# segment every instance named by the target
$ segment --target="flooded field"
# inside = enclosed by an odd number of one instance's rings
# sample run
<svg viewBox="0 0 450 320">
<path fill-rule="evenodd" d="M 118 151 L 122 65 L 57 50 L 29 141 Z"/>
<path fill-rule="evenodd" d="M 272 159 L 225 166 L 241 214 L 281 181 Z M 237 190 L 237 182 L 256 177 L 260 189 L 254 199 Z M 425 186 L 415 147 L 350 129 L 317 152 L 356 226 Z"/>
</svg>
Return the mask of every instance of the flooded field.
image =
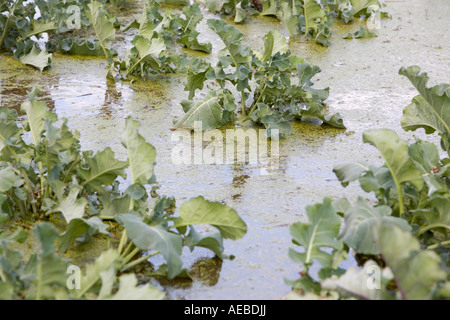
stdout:
<svg viewBox="0 0 450 320">
<path fill-rule="evenodd" d="M 306 220 L 305 207 L 328 197 L 336 199 L 344 196 L 351 200 L 361 196 L 371 199 L 371 195 L 363 193 L 356 182 L 344 189 L 332 171 L 335 165 L 347 161 L 364 160 L 382 165 L 382 158 L 374 147 L 362 143 L 362 133 L 367 129 L 390 128 L 412 143 L 414 136 L 429 140 L 421 131 L 405 133 L 401 130 L 400 121 L 403 110 L 417 93 L 405 77 L 398 75 L 398 70 L 403 66 L 417 65 L 430 76 L 431 85 L 449 81 L 450 67 L 450 36 L 448 32 L 450 9 L 449 0 L 411 0 L 407 1 L 385 1 L 392 19 L 383 19 L 377 38 L 356 40 L 341 39 L 349 32 L 358 30 L 361 24 L 344 25 L 340 20 L 332 28 L 331 46 L 326 48 L 301 38 L 292 38 L 289 43 L 290 50 L 307 61 L 320 67 L 322 72 L 313 79 L 317 88 L 330 87 L 330 94 L 327 103 L 332 112 L 339 112 L 344 120 L 347 130 L 337 129 L 307 121 L 293 123 L 293 133 L 280 142 L 280 166 L 272 175 L 262 175 L 258 165 L 174 165 L 170 157 L 175 144 L 171 139 L 174 116 L 183 115 L 180 101 L 189 95 L 184 90 L 185 77 L 170 75 L 153 76 L 149 81 L 114 82 L 106 78 L 106 61 L 102 58 L 92 58 L 54 54 L 51 68 L 42 72 L 23 65 L 7 55 L 0 56 L 0 105 L 18 109 L 34 85 L 44 89 L 40 96 L 58 116 L 67 118 L 69 127 L 80 131 L 82 150 L 101 150 L 109 146 L 121 160 L 127 157 L 119 139 L 125 127 L 125 118 L 129 116 L 141 122 L 140 132 L 157 150 L 155 174 L 161 185 L 160 193 L 174 196 L 179 204 L 200 194 L 207 199 L 221 202 L 235 209 L 248 225 L 248 233 L 239 241 L 225 241 L 225 253 L 234 255 L 235 259 L 221 261 L 213 258 L 214 254 L 207 250 L 196 249 L 192 255 L 186 247 L 183 258 L 186 267 L 193 270 L 194 282 L 169 281 L 155 284 L 165 289 L 170 299 L 282 299 L 291 289 L 283 280 L 298 278 L 299 266 L 288 259 L 288 248 L 292 246 L 289 227 L 292 223 Z M 262 36 L 274 28 L 287 36 L 285 28 L 277 19 L 266 17 L 249 17 L 244 24 L 236 25 L 245 35 L 245 44 L 256 49 L 263 45 Z M 202 21 L 199 29 L 201 33 L 200 39 L 213 42 L 213 54 L 198 56 L 210 60 L 223 47 L 219 39 Z M 204 10 L 205 18 L 216 17 Z M 355 265 L 351 257 L 345 266 Z M 431 141 L 439 141 L 437 134 Z"/>
</svg>

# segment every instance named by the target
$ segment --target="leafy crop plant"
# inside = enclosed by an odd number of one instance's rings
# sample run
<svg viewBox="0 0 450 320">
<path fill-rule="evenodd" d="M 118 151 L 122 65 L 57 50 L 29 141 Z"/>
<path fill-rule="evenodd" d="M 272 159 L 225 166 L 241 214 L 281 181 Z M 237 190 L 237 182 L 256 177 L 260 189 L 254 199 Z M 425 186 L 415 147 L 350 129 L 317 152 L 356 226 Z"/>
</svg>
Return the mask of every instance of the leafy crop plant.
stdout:
<svg viewBox="0 0 450 320">
<path fill-rule="evenodd" d="M 338 299 L 356 298 L 361 299 L 450 299 L 450 286 L 448 268 L 448 257 L 450 250 L 450 158 L 441 158 L 439 149 L 435 144 L 420 140 L 410 144 L 400 139 L 394 131 L 386 129 L 364 131 L 363 141 L 377 148 L 385 161 L 384 165 L 380 167 L 363 162 L 339 164 L 333 170 L 344 187 L 356 179 L 365 192 L 373 192 L 377 201 L 373 206 L 361 197 L 353 205 L 346 199 L 333 200 L 326 198 L 323 203 L 307 207 L 308 223 L 294 223 L 290 228 L 293 243 L 301 247 L 303 251 L 289 250 L 289 255 L 293 261 L 303 265 L 302 277 L 294 281 L 287 281 L 295 289 L 289 296 L 293 298 Z M 404 111 L 401 123 L 405 130 L 424 128 L 426 133 L 438 132 L 441 137 L 441 147 L 444 152 L 449 152 L 450 102 L 450 84 L 440 84 L 431 88 L 427 87 L 428 75 L 420 72 L 420 67 L 401 68 L 399 73 L 407 77 L 420 93 Z M 366 261 L 361 269 L 354 267 L 344 270 L 339 266 L 352 249 L 360 259 Z M 316 262 L 319 267 L 318 277 L 312 277 L 311 267 Z"/>
</svg>

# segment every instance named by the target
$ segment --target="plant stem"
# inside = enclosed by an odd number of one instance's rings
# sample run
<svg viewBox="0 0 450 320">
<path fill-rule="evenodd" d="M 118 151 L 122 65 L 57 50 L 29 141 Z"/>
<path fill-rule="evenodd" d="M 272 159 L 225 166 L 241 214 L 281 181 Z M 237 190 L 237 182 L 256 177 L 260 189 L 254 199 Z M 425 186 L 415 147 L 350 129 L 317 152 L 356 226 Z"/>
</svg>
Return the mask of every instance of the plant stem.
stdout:
<svg viewBox="0 0 450 320">
<path fill-rule="evenodd" d="M 132 249 L 134 244 L 131 242 L 130 242 L 126 249 L 125 249 L 121 255 L 122 258 L 125 258 L 129 253 Z"/>
<path fill-rule="evenodd" d="M 127 237 L 125 229 L 122 234 L 121 240 L 120 240 L 118 248 L 118 252 L 121 253 L 124 246 L 127 241 Z"/>
<path fill-rule="evenodd" d="M 128 263 L 140 250 L 139 248 L 135 248 L 129 255 L 124 258 L 123 263 L 124 264 Z"/>
<path fill-rule="evenodd" d="M 5 23 L 3 33 L 0 39 L 0 51 L 3 44 L 4 38 L 5 38 L 7 33 L 9 30 L 10 17 L 14 15 L 14 11 L 17 3 L 16 1 L 11 9 L 7 19 Z"/>
<path fill-rule="evenodd" d="M 448 241 L 445 241 L 431 245 L 426 248 L 429 250 L 433 250 L 438 248 L 441 247 L 445 246 L 450 245 L 450 240 L 446 240 Z"/>
<path fill-rule="evenodd" d="M 159 254 L 159 251 L 156 251 L 152 253 L 135 260 L 123 266 L 123 267 L 121 270 L 121 272 L 123 272 L 143 262 L 147 260 L 153 256 Z"/>
<path fill-rule="evenodd" d="M 47 178 L 50 172 L 50 164 L 48 150 L 48 141 L 46 138 L 45 142 L 46 141 L 45 145 L 46 151 L 47 169 Z M 46 184 L 44 199 L 45 198 L 47 198 L 50 186 L 49 187 L 49 183 Z"/>
<path fill-rule="evenodd" d="M 261 98 L 264 92 L 267 87 L 267 84 L 265 83 L 264 87 L 259 96 L 257 100 L 252 107 L 248 115 L 250 117 L 256 109 L 257 107 L 257 105 Z"/>
<path fill-rule="evenodd" d="M 450 230 L 450 226 L 441 223 L 437 223 L 435 224 L 431 224 L 422 228 L 417 231 L 416 236 L 418 236 L 424 233 L 429 230 L 436 228 L 445 228 Z"/>
<path fill-rule="evenodd" d="M 244 95 L 244 91 L 241 91 L 241 103 L 242 115 L 245 116 L 246 116 L 246 108 Z"/>
<path fill-rule="evenodd" d="M 64 176 L 63 182 L 66 183 L 67 181 L 68 176 L 72 170 L 74 166 L 78 164 L 80 161 L 80 159 L 78 155 L 77 155 L 76 159 L 74 161 L 67 172 L 66 173 L 65 178 Z"/>
<path fill-rule="evenodd" d="M 398 181 L 394 171 L 389 164 L 389 162 L 385 159 L 386 166 L 387 166 L 391 174 L 394 181 L 395 185 L 397 189 L 399 202 L 399 217 L 401 217 L 404 213 L 404 202 L 402 190 L 400 183 Z"/>
<path fill-rule="evenodd" d="M 20 170 L 24 178 L 25 185 L 26 185 L 29 192 L 30 193 L 32 210 L 34 215 L 37 216 L 37 211 L 36 207 L 35 202 L 33 191 L 28 175 L 23 167 L 20 167 Z M 19 165 L 19 161 L 20 162 L 16 152 L 15 151 L 11 146 L 8 146 L 8 150 L 10 151 L 18 165 Z"/>
</svg>

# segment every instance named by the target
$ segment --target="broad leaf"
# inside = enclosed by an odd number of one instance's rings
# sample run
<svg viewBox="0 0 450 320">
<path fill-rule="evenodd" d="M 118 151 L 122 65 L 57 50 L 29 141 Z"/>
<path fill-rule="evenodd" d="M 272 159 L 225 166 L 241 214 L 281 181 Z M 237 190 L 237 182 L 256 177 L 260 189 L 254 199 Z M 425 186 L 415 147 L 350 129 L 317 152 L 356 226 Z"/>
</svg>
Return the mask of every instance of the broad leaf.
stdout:
<svg viewBox="0 0 450 320">
<path fill-rule="evenodd" d="M 304 33 L 308 34 L 312 29 L 314 35 L 315 34 L 319 31 L 319 25 L 326 17 L 325 13 L 317 2 L 316 0 L 304 0 L 304 6 L 305 26 L 306 32 Z"/>
<path fill-rule="evenodd" d="M 295 243 L 303 247 L 305 252 L 300 254 L 291 248 L 289 250 L 289 255 L 294 262 L 300 262 L 306 265 L 312 264 L 313 259 L 318 261 L 324 268 L 330 267 L 333 261 L 333 256 L 321 250 L 321 248 L 333 248 L 338 250 L 342 248 L 342 242 L 337 239 L 341 223 L 341 219 L 331 205 L 331 199 L 325 198 L 323 204 L 317 204 L 313 206 L 307 206 L 306 211 L 309 219 L 308 223 L 304 223 L 298 222 L 291 225 L 290 229 L 290 233 Z"/>
<path fill-rule="evenodd" d="M 84 152 L 84 163 L 80 167 L 77 174 L 84 180 L 81 185 L 89 187 L 93 191 L 101 193 L 103 190 L 102 185 L 111 185 L 119 175 L 125 177 L 123 170 L 127 167 L 127 162 L 120 161 L 115 159 L 114 152 L 109 148 L 106 149 L 93 155 L 92 152 Z"/>
<path fill-rule="evenodd" d="M 56 228 L 51 223 L 39 223 L 33 230 L 34 236 L 38 243 L 40 249 L 39 253 L 30 259 L 25 268 L 34 276 L 31 286 L 27 293 L 27 298 L 32 299 L 42 299 L 54 297 L 53 288 L 65 286 L 67 278 L 66 272 L 67 268 L 67 262 L 61 259 L 56 253 L 54 245 L 54 242 L 58 235 Z"/>
<path fill-rule="evenodd" d="M 118 197 L 113 196 L 110 192 L 103 192 L 100 197 L 100 201 L 102 205 L 102 209 L 98 215 L 103 219 L 113 219 L 115 215 L 120 214 L 128 213 L 130 206 L 130 197 L 126 195 Z"/>
<path fill-rule="evenodd" d="M 419 141 L 414 143 L 409 146 L 409 154 L 416 168 L 423 174 L 428 174 L 436 168 L 440 167 L 440 158 L 438 149 L 435 144 L 429 142 L 423 141 Z"/>
<path fill-rule="evenodd" d="M 363 265 L 365 266 L 361 269 L 351 267 L 346 270 L 345 274 L 336 279 L 330 278 L 327 279 L 321 283 L 322 288 L 326 290 L 337 290 L 341 295 L 341 297 L 355 297 L 366 300 L 377 300 L 381 299 L 381 290 L 379 289 L 370 288 L 368 284 L 370 274 L 373 269 L 379 269 L 379 266 L 374 261 L 370 260 Z"/>
<path fill-rule="evenodd" d="M 40 144 L 41 137 L 45 129 L 44 118 L 50 117 L 50 113 L 45 102 L 41 102 L 33 99 L 25 102 L 21 105 L 21 112 L 27 114 L 27 121 L 29 128 L 29 130 L 32 134 L 33 142 L 36 147 Z"/>
<path fill-rule="evenodd" d="M 93 1 L 87 5 L 88 9 L 86 13 L 94 30 L 96 34 L 100 44 L 103 49 L 104 55 L 108 58 L 112 58 L 111 47 L 111 43 L 115 38 L 115 31 L 113 23 L 109 19 L 105 10 L 102 7 L 104 6 L 99 2 Z"/>
<path fill-rule="evenodd" d="M 425 220 L 425 225 L 418 231 L 420 232 L 431 229 L 438 230 L 442 230 L 444 237 L 448 235 L 446 233 L 450 228 L 450 198 L 442 196 L 436 196 L 431 199 L 425 204 L 425 209 L 418 210 L 414 211 L 414 214 L 419 215 Z"/>
<path fill-rule="evenodd" d="M 49 66 L 51 62 L 52 54 L 44 50 L 41 50 L 33 46 L 30 52 L 25 54 L 21 55 L 19 59 L 22 63 L 35 67 L 41 71 L 42 71 L 47 67 Z"/>
<path fill-rule="evenodd" d="M 43 33 L 53 30 L 57 29 L 57 27 L 54 21 L 48 21 L 44 22 L 39 20 L 33 20 L 32 24 L 32 29 L 28 33 L 23 36 L 24 39 Z"/>
<path fill-rule="evenodd" d="M 387 167 L 390 171 L 398 189 L 407 182 L 414 186 L 419 190 L 423 188 L 423 182 L 421 174 L 414 166 L 408 152 L 408 144 L 402 140 L 400 140 L 398 136 L 394 131 L 386 129 L 380 130 L 366 130 L 363 135 L 363 140 L 365 143 L 369 143 L 377 148 L 383 156 Z"/>
<path fill-rule="evenodd" d="M 81 297 L 93 287 L 101 278 L 101 273 L 111 268 L 117 270 L 120 260 L 120 256 L 118 252 L 113 249 L 109 249 L 109 250 L 102 252 L 100 256 L 96 260 L 94 263 L 90 264 L 86 267 L 86 271 L 84 276 L 82 277 L 81 282 L 80 289 L 77 293 L 77 297 Z"/>
<path fill-rule="evenodd" d="M 424 128 L 427 134 L 438 131 L 442 138 L 441 143 L 443 148 L 450 154 L 450 84 L 445 84 L 437 85 L 430 88 L 427 87 L 428 77 L 426 73 L 420 74 L 420 68 L 416 66 L 406 68 L 401 68 L 399 74 L 406 76 L 421 94 L 413 98 L 412 103 L 404 109 L 404 113 L 401 122 L 403 129 L 407 131 L 411 130 L 415 130 L 419 128 Z"/>
<path fill-rule="evenodd" d="M 23 184 L 23 179 L 19 179 L 12 168 L 10 167 L 5 167 L 7 168 L 0 169 L 0 192 L 3 193 L 8 191 L 14 186 L 19 187 L 22 182 Z"/>
<path fill-rule="evenodd" d="M 143 185 L 148 184 L 153 176 L 153 171 L 156 154 L 156 150 L 151 144 L 147 143 L 143 137 L 138 133 L 139 122 L 134 120 L 130 116 L 126 120 L 126 124 L 125 131 L 122 135 L 122 144 L 127 149 L 129 169 L 131 173 L 131 180 L 132 184 L 139 183 Z"/>
<path fill-rule="evenodd" d="M 380 253 L 377 242 L 380 229 L 383 225 L 394 225 L 405 231 L 409 231 L 412 229 L 405 220 L 391 216 L 392 211 L 390 207 L 386 206 L 373 207 L 366 203 L 366 202 L 363 198 L 359 197 L 357 203 L 345 212 L 344 218 L 345 220 L 344 228 L 341 232 L 339 236 L 346 244 L 360 254 L 375 255 Z"/>
<path fill-rule="evenodd" d="M 192 225 L 208 224 L 218 229 L 224 238 L 235 240 L 242 238 L 247 233 L 247 227 L 245 223 L 233 209 L 217 202 L 211 202 L 201 197 L 194 198 L 182 204 L 180 208 L 180 216 L 174 220 L 174 227 L 177 228 Z"/>
<path fill-rule="evenodd" d="M 280 7 L 278 11 L 277 10 L 277 15 L 282 22 L 283 22 L 287 29 L 290 36 L 291 37 L 293 37 L 299 33 L 299 21 L 297 17 L 298 13 L 294 13 L 294 8 L 292 8 L 289 4 L 289 2 L 285 1 L 287 2 L 282 2 Z"/>
<path fill-rule="evenodd" d="M 272 30 L 267 34 L 263 37 L 264 45 L 264 49 L 262 52 L 258 51 L 254 52 L 256 57 L 260 60 L 265 62 L 269 60 L 273 56 L 278 53 L 282 54 L 286 53 L 289 49 L 289 47 L 287 42 L 283 35 L 276 30 Z"/>
<path fill-rule="evenodd" d="M 447 275 L 440 267 L 441 262 L 439 257 L 435 252 L 428 250 L 421 250 L 419 242 L 408 232 L 403 231 L 396 227 L 383 226 L 380 231 L 379 246 L 382 256 L 387 265 L 392 271 L 401 299 L 416 300 L 422 300 L 431 298 L 432 293 L 438 282 L 446 279 Z"/>
<path fill-rule="evenodd" d="M 190 226 L 190 230 L 188 235 L 185 239 L 184 245 L 190 248 L 191 251 L 193 251 L 195 247 L 203 247 L 209 249 L 215 253 L 218 257 L 222 259 L 224 258 L 223 253 L 224 250 L 223 245 L 223 241 L 222 236 L 219 232 L 213 233 L 201 234 L 195 230 L 194 226 Z"/>
<path fill-rule="evenodd" d="M 161 300 L 165 298 L 165 294 L 156 288 L 152 287 L 148 284 L 142 286 L 138 286 L 138 280 L 134 274 L 124 274 L 119 279 L 119 290 L 112 296 L 107 300 Z"/>
<path fill-rule="evenodd" d="M 140 218 L 133 214 L 116 215 L 115 218 L 125 228 L 127 235 L 138 248 L 142 250 L 155 250 L 160 252 L 167 261 L 170 279 L 175 277 L 182 271 L 182 261 L 180 257 L 182 250 L 182 239 L 180 235 L 170 232 L 159 226 L 150 226 L 143 222 Z"/>
<path fill-rule="evenodd" d="M 85 212 L 85 208 L 88 202 L 85 198 L 77 198 L 82 188 L 78 186 L 73 186 L 69 192 L 68 196 L 62 196 L 59 200 L 59 205 L 51 212 L 61 212 L 63 215 L 67 223 L 69 223 L 74 219 L 79 219 L 83 218 Z"/>
<path fill-rule="evenodd" d="M 209 19 L 207 22 L 208 26 L 217 33 L 225 45 L 227 50 L 231 57 L 233 62 L 233 66 L 237 68 L 240 64 L 244 64 L 249 65 L 251 62 L 251 56 L 249 50 L 241 45 L 241 42 L 243 35 L 238 29 L 232 26 L 227 24 L 224 20 Z"/>
<path fill-rule="evenodd" d="M 158 70 L 160 65 L 159 58 L 164 51 L 166 50 L 166 46 L 162 38 L 157 38 L 149 39 L 145 37 L 141 36 L 136 36 L 133 41 L 134 45 L 135 45 L 131 52 L 133 55 L 135 49 L 136 54 L 135 58 L 129 61 L 133 64 L 129 66 L 125 78 L 134 71 L 136 67 L 140 66 L 142 71 L 145 63 L 149 63 L 152 67 L 154 69 Z"/>
<path fill-rule="evenodd" d="M 366 38 L 370 38 L 377 37 L 377 35 L 376 34 L 371 32 L 367 29 L 363 27 L 362 26 L 359 30 L 353 33 L 349 33 L 348 35 L 343 38 L 346 39 L 355 39 Z"/>
<path fill-rule="evenodd" d="M 353 162 L 351 163 L 345 163 L 337 165 L 333 168 L 333 171 L 343 186 L 346 187 L 349 183 L 358 179 L 365 173 L 370 170 L 368 164 L 364 162 Z"/>
<path fill-rule="evenodd" d="M 188 110 L 184 116 L 179 120 L 175 124 L 175 128 L 194 129 L 195 122 L 202 122 L 202 130 L 209 130 L 218 128 L 224 124 L 223 114 L 223 110 L 219 102 L 219 97 L 211 90 L 202 100 L 198 101 L 183 100 L 182 102 L 184 109 Z"/>
<path fill-rule="evenodd" d="M 61 236 L 59 246 L 59 250 L 62 252 L 66 252 L 69 248 L 72 243 L 78 238 L 88 233 L 90 237 L 91 236 L 97 233 L 101 233 L 106 235 L 110 235 L 107 231 L 108 226 L 102 222 L 100 218 L 96 217 L 92 217 L 89 219 L 84 219 L 76 218 L 71 220 L 68 224 L 65 231 Z"/>
</svg>

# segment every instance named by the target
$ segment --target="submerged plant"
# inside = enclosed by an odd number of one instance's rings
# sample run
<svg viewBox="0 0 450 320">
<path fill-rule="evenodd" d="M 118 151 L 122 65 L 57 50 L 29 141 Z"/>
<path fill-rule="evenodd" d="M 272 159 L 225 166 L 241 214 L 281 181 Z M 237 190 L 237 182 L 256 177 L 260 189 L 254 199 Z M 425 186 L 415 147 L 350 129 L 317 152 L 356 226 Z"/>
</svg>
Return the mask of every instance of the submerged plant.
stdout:
<svg viewBox="0 0 450 320">
<path fill-rule="evenodd" d="M 383 17 L 390 17 L 387 13 L 381 10 L 386 6 L 378 0 L 298 0 L 291 1 L 285 0 L 278 1 L 274 0 L 252 1 L 244 0 L 240 1 L 228 0 L 223 1 L 215 0 L 206 0 L 206 6 L 210 11 L 216 13 L 218 12 L 234 16 L 234 23 L 242 23 L 248 14 L 252 15 L 273 16 L 280 20 L 285 26 L 288 32 L 291 37 L 302 35 L 324 46 L 329 46 L 331 33 L 330 28 L 335 19 L 341 19 L 344 23 L 348 23 L 360 17 L 365 17 L 369 23 L 374 24 Z"/>
<path fill-rule="evenodd" d="M 357 179 L 365 192 L 374 192 L 378 203 L 373 206 L 361 197 L 355 204 L 350 204 L 347 199 L 334 200 L 325 199 L 323 203 L 307 208 L 309 223 L 294 223 L 290 229 L 293 242 L 303 248 L 304 253 L 290 249 L 289 254 L 292 259 L 305 267 L 304 276 L 297 280 L 289 282 L 300 294 L 315 295 L 324 298 L 397 299 L 446 299 L 450 298 L 448 265 L 450 221 L 450 159 L 440 158 L 438 148 L 435 144 L 420 140 L 410 144 L 400 139 L 394 131 L 386 129 L 364 131 L 363 141 L 375 146 L 380 152 L 386 164 L 380 167 L 363 162 L 340 164 L 333 170 L 344 187 Z M 406 130 L 425 129 L 426 133 L 438 131 L 441 136 L 441 148 L 448 153 L 448 144 L 450 104 L 450 84 L 443 84 L 427 88 L 428 76 L 417 67 L 400 69 L 400 74 L 407 76 L 420 93 L 404 111 L 402 126 Z M 351 268 L 345 271 L 338 267 L 349 252 L 349 248 L 369 259 L 362 269 Z M 314 261 L 320 264 L 318 279 L 313 277 L 309 270 Z"/>
<path fill-rule="evenodd" d="M 183 246 L 188 246 L 192 252 L 196 246 L 211 249 L 221 260 L 228 257 L 224 254 L 223 239 L 237 240 L 243 237 L 247 230 L 246 224 L 234 210 L 220 203 L 208 201 L 202 197 L 194 198 L 184 203 L 175 215 L 175 200 L 171 197 L 159 196 L 153 169 L 157 150 L 138 133 L 139 122 L 127 118 L 121 139 L 128 155 L 126 161 L 116 159 L 112 150 L 108 148 L 99 152 L 81 151 L 77 132 L 70 131 L 65 120 L 59 121 L 54 113 L 50 112 L 45 103 L 35 99 L 38 91 L 34 90 L 21 108 L 26 117 L 24 121 L 19 120 L 16 111 L 0 107 L 0 217 L 1 221 L 21 219 L 25 221 L 44 220 L 56 221 L 61 230 L 57 231 L 50 225 L 41 227 L 52 236 L 43 235 L 40 242 L 44 251 L 43 263 L 47 263 L 47 252 L 53 261 L 59 261 L 53 246 L 53 240 L 58 239 L 58 252 L 64 253 L 76 243 L 87 242 L 95 235 L 111 238 L 111 232 L 123 234 L 116 249 L 111 242 L 109 251 L 103 253 L 97 262 L 103 267 L 95 266 L 93 270 L 87 268 L 86 281 L 76 295 L 80 299 L 101 279 L 104 286 L 98 296 L 110 298 L 117 271 L 123 273 L 136 265 L 160 254 L 166 261 L 158 274 L 165 274 L 171 279 L 184 272 L 181 256 Z M 124 287 L 130 289 L 136 284 L 134 278 L 121 276 L 118 295 Z M 13 280 L 2 276 L 0 286 L 7 286 L 8 298 L 11 288 L 16 288 Z M 7 271 L 12 256 L 8 255 L 0 264 L 0 274 Z M 197 230 L 195 225 L 210 225 L 218 231 L 205 233 Z M 57 269 L 50 283 L 57 285 L 65 274 L 61 275 Z M 31 298 L 48 298 L 41 287 Z M 128 169 L 129 184 L 126 188 L 117 179 L 126 177 Z M 14 274 L 28 271 L 17 265 Z M 12 241 L 16 240 L 4 232 L 3 237 Z M 25 133 L 29 134 L 31 141 L 24 139 Z M 107 264 L 101 259 L 110 259 Z M 131 280 L 131 286 L 125 279 Z"/>
<path fill-rule="evenodd" d="M 329 88 L 317 89 L 313 88 L 312 77 L 320 71 L 318 67 L 305 63 L 303 59 L 290 54 L 286 40 L 280 33 L 273 31 L 264 36 L 264 47 L 261 51 L 249 49 L 241 44 L 243 35 L 238 29 L 220 20 L 209 19 L 207 25 L 218 34 L 225 46 L 219 54 L 219 60 L 216 66 L 202 65 L 198 68 L 190 70 L 185 90 L 189 91 L 189 100 L 181 101 L 185 115 L 175 123 L 175 128 L 193 128 L 195 121 L 202 121 L 203 130 L 215 129 L 235 120 L 237 109 L 241 114 L 240 122 L 251 120 L 263 125 L 267 128 L 270 137 L 271 129 L 278 129 L 282 135 L 290 134 L 292 130 L 289 121 L 306 117 L 318 118 L 325 123 L 338 128 L 345 128 L 343 121 L 338 113 L 333 115 L 328 114 L 324 102 L 328 97 Z M 192 100 L 197 89 L 203 89 L 205 82 L 210 83 L 210 91 L 200 100 Z M 240 99 L 239 104 L 235 98 L 235 93 Z M 291 76 L 292 71 L 296 73 L 296 77 Z"/>
</svg>

